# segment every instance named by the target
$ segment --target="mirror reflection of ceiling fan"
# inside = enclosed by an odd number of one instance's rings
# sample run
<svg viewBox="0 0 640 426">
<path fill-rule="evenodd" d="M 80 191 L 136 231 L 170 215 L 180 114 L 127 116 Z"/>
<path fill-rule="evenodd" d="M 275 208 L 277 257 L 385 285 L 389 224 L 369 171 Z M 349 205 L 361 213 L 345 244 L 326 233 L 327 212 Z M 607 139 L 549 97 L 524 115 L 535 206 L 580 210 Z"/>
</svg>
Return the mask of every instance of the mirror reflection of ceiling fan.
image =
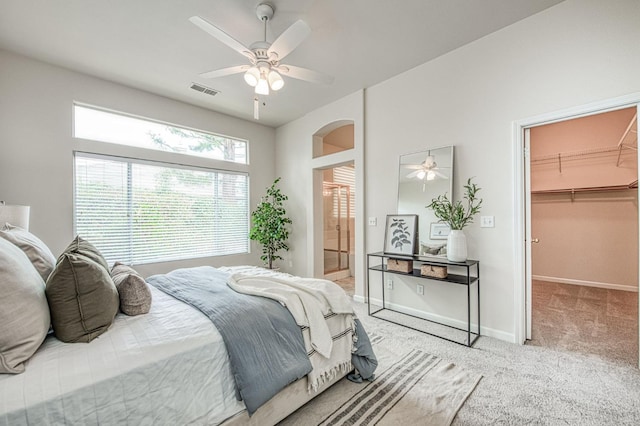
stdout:
<svg viewBox="0 0 640 426">
<path fill-rule="evenodd" d="M 198 27 L 248 59 L 249 63 L 211 71 L 200 74 L 201 78 L 216 78 L 243 72 L 246 83 L 255 88 L 254 117 L 258 119 L 257 115 L 258 95 L 268 95 L 270 90 L 276 91 L 281 89 L 284 85 L 283 76 L 321 84 L 329 84 L 333 83 L 333 77 L 319 72 L 291 65 L 285 65 L 280 62 L 305 40 L 311 32 L 310 27 L 302 20 L 298 20 L 289 27 L 272 43 L 266 40 L 267 22 L 274 17 L 274 6 L 264 3 L 258 5 L 256 9 L 257 16 L 264 25 L 264 40 L 255 42 L 247 47 L 214 25 L 199 16 L 193 16 L 189 20 Z"/>
<path fill-rule="evenodd" d="M 417 165 L 411 165 L 405 166 L 409 169 L 414 169 L 414 171 L 410 173 L 405 177 L 410 178 L 416 178 L 420 180 L 433 180 L 437 177 L 445 179 L 448 177 L 440 172 L 435 160 L 435 156 L 430 154 L 429 150 L 427 157 L 421 164 Z"/>
</svg>

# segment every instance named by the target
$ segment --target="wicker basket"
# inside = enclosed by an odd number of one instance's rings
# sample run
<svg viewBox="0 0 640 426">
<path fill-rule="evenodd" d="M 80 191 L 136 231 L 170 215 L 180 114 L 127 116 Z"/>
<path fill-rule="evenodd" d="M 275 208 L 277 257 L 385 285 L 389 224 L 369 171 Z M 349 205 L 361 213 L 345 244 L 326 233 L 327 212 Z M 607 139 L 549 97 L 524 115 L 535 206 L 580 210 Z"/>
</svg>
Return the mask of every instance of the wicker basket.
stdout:
<svg viewBox="0 0 640 426">
<path fill-rule="evenodd" d="M 446 278 L 448 274 L 446 266 L 436 266 L 428 264 L 422 264 L 420 270 L 422 276 L 437 278 Z"/>
<path fill-rule="evenodd" d="M 395 259 L 389 258 L 387 262 L 387 270 L 392 271 L 407 273 L 411 273 L 413 270 L 413 260 L 407 260 Z"/>
</svg>

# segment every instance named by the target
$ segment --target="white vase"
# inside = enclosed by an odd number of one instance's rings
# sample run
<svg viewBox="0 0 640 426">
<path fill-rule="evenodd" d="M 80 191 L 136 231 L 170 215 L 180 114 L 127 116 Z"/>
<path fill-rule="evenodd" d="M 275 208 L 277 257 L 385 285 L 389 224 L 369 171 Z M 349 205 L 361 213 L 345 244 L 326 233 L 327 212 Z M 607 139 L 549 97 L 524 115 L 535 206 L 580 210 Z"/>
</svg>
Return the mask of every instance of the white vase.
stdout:
<svg viewBox="0 0 640 426">
<path fill-rule="evenodd" d="M 467 251 L 466 236 L 462 230 L 451 230 L 448 236 L 447 243 L 447 259 L 454 262 L 462 262 L 467 260 Z"/>
</svg>

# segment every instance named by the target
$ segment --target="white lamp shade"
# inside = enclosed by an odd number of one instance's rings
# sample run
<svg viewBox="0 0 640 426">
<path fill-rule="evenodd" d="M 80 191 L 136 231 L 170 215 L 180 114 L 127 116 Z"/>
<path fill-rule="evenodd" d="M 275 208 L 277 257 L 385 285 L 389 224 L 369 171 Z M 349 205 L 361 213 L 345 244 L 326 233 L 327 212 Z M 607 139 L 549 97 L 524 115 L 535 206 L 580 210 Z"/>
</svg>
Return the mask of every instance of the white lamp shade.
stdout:
<svg viewBox="0 0 640 426">
<path fill-rule="evenodd" d="M 419 179 L 424 179 L 425 175 L 426 174 L 424 170 L 420 170 L 417 174 L 416 177 Z"/>
<path fill-rule="evenodd" d="M 254 87 L 258 84 L 260 77 L 260 71 L 255 67 L 251 67 L 244 75 L 245 80 L 250 86 Z"/>
<path fill-rule="evenodd" d="M 273 70 L 269 72 L 268 79 L 269 84 L 272 90 L 277 91 L 281 89 L 284 85 L 284 81 L 280 75 L 280 74 Z"/>
<path fill-rule="evenodd" d="M 260 78 L 260 79 L 255 87 L 255 93 L 257 94 L 264 95 L 268 95 L 269 93 L 269 85 L 266 79 L 262 78 Z"/>
<path fill-rule="evenodd" d="M 30 206 L 14 205 L 8 205 L 0 204 L 0 227 L 6 223 L 28 230 L 29 228 Z"/>
</svg>

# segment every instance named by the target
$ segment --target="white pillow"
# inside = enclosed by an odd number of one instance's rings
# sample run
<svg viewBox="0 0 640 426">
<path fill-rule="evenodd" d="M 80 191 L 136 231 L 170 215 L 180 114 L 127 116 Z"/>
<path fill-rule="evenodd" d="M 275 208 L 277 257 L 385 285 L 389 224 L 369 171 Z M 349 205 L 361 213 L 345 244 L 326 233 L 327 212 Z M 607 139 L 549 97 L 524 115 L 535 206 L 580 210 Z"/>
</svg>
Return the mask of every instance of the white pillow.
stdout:
<svg viewBox="0 0 640 426">
<path fill-rule="evenodd" d="M 45 282 L 56 264 L 56 259 L 48 247 L 37 237 L 28 231 L 22 228 L 13 226 L 6 222 L 0 231 L 0 236 L 20 248 L 25 253 L 41 276 Z"/>
<path fill-rule="evenodd" d="M 36 351 L 46 337 L 50 324 L 50 315 L 45 292 L 45 283 L 25 253 L 13 244 L 0 238 L 0 373 L 20 373 L 24 371 L 24 364 Z"/>
</svg>

